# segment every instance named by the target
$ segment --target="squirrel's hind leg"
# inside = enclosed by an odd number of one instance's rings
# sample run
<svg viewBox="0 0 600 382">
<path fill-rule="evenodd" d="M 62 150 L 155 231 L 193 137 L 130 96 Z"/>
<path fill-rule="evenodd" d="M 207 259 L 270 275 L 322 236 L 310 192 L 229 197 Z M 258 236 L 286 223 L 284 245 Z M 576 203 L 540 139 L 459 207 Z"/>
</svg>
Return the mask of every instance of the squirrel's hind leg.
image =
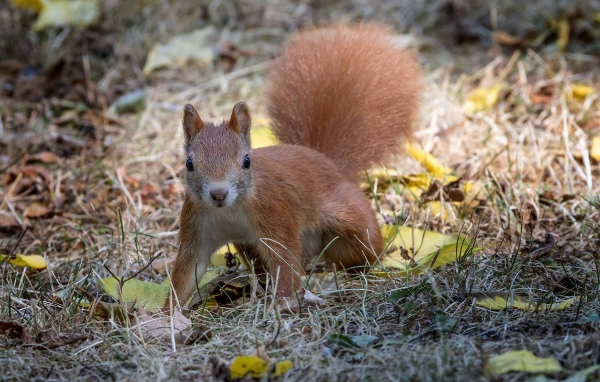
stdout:
<svg viewBox="0 0 600 382">
<path fill-rule="evenodd" d="M 363 271 L 365 266 L 371 266 L 375 265 L 384 248 L 382 236 L 375 214 L 368 199 L 363 194 L 361 190 L 353 184 L 344 183 L 337 186 L 344 188 L 333 195 L 339 199 L 328 204 L 328 210 L 326 216 L 326 230 L 323 235 L 323 248 L 327 248 L 323 255 L 325 260 L 329 263 L 336 263 L 347 269 L 351 268 L 356 271 Z"/>
</svg>

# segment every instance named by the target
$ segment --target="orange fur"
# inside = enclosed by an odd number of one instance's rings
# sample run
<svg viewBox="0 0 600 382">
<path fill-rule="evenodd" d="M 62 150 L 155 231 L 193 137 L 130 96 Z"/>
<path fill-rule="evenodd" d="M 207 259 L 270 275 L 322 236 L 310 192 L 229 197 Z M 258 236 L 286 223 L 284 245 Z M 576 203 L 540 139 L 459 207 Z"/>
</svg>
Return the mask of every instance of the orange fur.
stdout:
<svg viewBox="0 0 600 382">
<path fill-rule="evenodd" d="M 373 23 L 337 24 L 336 26 L 303 32 L 293 36 L 280 57 L 270 69 L 268 80 L 267 103 L 269 114 L 273 120 L 273 129 L 281 142 L 306 146 L 323 153 L 333 160 L 342 172 L 351 177 L 401 150 L 403 141 L 412 133 L 413 123 L 417 116 L 419 99 L 421 89 L 420 68 L 412 53 L 398 48 L 388 27 Z"/>
<path fill-rule="evenodd" d="M 374 211 L 355 181 L 357 173 L 399 151 L 403 139 L 411 133 L 411 126 L 417 111 L 419 90 L 419 67 L 411 55 L 396 47 L 388 30 L 379 24 L 347 24 L 301 33 L 293 39 L 274 64 L 268 80 L 267 100 L 275 131 L 283 145 L 250 150 L 250 115 L 244 103 L 236 105 L 229 121 L 218 124 L 204 123 L 191 105 L 187 105 L 184 114 L 185 148 L 190 166 L 186 172 L 186 195 L 180 220 L 179 250 L 172 276 L 174 289 L 179 299 L 185 302 L 193 292 L 196 279 L 202 277 L 212 253 L 227 242 L 234 242 L 238 251 L 255 260 L 273 276 L 279 274 L 278 296 L 291 298 L 301 285 L 303 259 L 323 254 L 324 259 L 347 268 L 374 264 L 383 250 L 384 245 Z"/>
</svg>

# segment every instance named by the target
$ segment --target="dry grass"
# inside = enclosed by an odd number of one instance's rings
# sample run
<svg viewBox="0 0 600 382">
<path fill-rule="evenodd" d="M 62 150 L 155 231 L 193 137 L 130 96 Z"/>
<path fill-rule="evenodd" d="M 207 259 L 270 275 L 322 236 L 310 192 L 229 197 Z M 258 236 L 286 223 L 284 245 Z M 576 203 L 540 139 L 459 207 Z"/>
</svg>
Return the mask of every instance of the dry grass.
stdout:
<svg viewBox="0 0 600 382">
<path fill-rule="evenodd" d="M 284 380 L 525 380 L 523 372 L 491 377 L 482 374 L 488 357 L 508 350 L 529 349 L 537 355 L 557 358 L 566 370 L 550 377 L 560 379 L 599 362 L 599 312 L 600 164 L 585 159 L 591 136 L 600 134 L 600 102 L 598 98 L 598 57 L 580 53 L 592 51 L 597 41 L 582 50 L 575 50 L 585 40 L 573 39 L 573 50 L 564 55 L 553 54 L 551 43 L 523 52 L 515 66 L 508 66 L 511 53 L 489 43 L 489 36 L 476 44 L 457 46 L 448 42 L 457 25 L 438 25 L 442 2 L 429 1 L 418 6 L 382 0 L 366 6 L 360 2 L 313 4 L 237 1 L 235 6 L 213 0 L 198 6 L 183 1 L 171 6 L 156 2 L 125 13 L 117 2 L 105 2 L 105 23 L 89 32 L 69 31 L 63 48 L 55 48 L 60 30 L 36 35 L 26 32 L 32 17 L 2 4 L 1 20 L 11 20 L 10 38 L 23 49 L 1 45 L 0 62 L 12 57 L 43 72 L 48 59 L 66 55 L 66 78 L 42 95 L 25 79 L 24 92 L 0 97 L 1 142 L 0 166 L 4 175 L 27 159 L 25 155 L 48 149 L 61 157 L 61 162 L 45 165 L 51 176 L 5 198 L 11 185 L 2 187 L 2 211 L 29 226 L 21 238 L 19 232 L 3 231 L 2 252 L 44 254 L 50 267 L 40 273 L 0 263 L 0 320 L 16 320 L 34 332 L 47 331 L 58 334 L 85 333 L 89 339 L 76 345 L 38 351 L 0 335 L 0 380 L 212 380 L 208 359 L 215 354 L 226 361 L 264 345 L 272 359 L 291 359 L 296 365 Z M 420 129 L 415 140 L 460 176 L 482 188 L 475 205 L 457 208 L 450 206 L 444 219 L 433 215 L 426 204 L 378 188 L 377 199 L 383 216 L 391 213 L 388 201 L 395 202 L 400 222 L 448 233 L 466 232 L 483 250 L 426 275 L 402 279 L 383 279 L 372 276 L 351 277 L 326 297 L 328 307 L 278 319 L 270 308 L 270 298 L 258 293 L 255 298 L 189 312 L 192 322 L 212 328 L 212 338 L 172 351 L 171 347 L 139 332 L 135 321 L 97 320 L 77 306 L 77 293 L 60 302 L 53 296 L 56 291 L 77 286 L 108 302 L 97 281 L 110 273 L 130 276 L 159 251 L 173 257 L 181 198 L 177 181 L 182 172 L 180 107 L 192 101 L 204 117 L 224 118 L 235 102 L 245 99 L 256 117 L 265 116 L 261 100 L 264 66 L 288 32 L 305 25 L 341 18 L 377 18 L 393 23 L 399 31 L 412 31 L 427 74 Z M 222 65 L 158 72 L 146 80 L 139 72 L 150 43 L 201 26 L 206 22 L 222 27 L 221 41 L 229 40 L 244 51 L 227 76 Z M 582 298 L 574 307 L 559 311 L 490 311 L 474 305 L 473 292 L 509 292 L 545 303 L 576 295 Z M 464 113 L 460 105 L 471 88 L 492 84 L 505 71 L 507 80 L 498 106 L 472 116 Z M 508 16 L 517 10 L 513 2 L 498 3 L 499 23 L 512 33 L 544 27 L 535 10 L 559 13 L 557 6 L 541 2 L 518 9 L 530 19 L 518 23 Z M 120 94 L 142 86 L 148 91 L 147 107 L 140 113 L 109 121 L 103 108 Z M 379 345 L 351 350 L 331 343 L 328 334 L 377 335 Z M 390 303 L 389 294 L 397 288 L 424 282 L 438 287 Z M 573 81 L 596 87 L 596 94 L 582 102 L 565 98 Z M 471 1 L 472 12 L 467 19 L 482 36 L 482 20 L 489 20 L 489 9 Z M 24 209 L 34 201 L 50 206 L 54 213 L 42 219 L 24 219 Z M 161 283 L 166 276 L 149 268 L 136 277 Z M 402 158 L 395 164 L 402 173 L 420 170 L 413 161 Z M 458 320 L 452 330 L 441 330 L 438 320 L 444 315 Z M 64 115 L 74 108 L 71 97 L 88 109 L 65 121 Z M 544 252 L 548 233 L 556 239 L 553 248 Z M 91 71 L 86 71 L 73 58 L 90 61 Z M 584 11 L 594 11 L 594 2 L 579 2 Z M 542 103 L 532 103 L 532 95 L 547 95 Z M 84 81 L 70 82 L 79 75 Z"/>
</svg>

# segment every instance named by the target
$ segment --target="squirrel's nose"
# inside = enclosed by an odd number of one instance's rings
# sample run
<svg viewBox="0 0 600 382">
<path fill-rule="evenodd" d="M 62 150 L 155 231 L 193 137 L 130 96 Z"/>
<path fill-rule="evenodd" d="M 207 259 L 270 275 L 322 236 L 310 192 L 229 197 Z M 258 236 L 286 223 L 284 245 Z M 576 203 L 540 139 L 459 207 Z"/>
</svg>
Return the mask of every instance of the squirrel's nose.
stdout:
<svg viewBox="0 0 600 382">
<path fill-rule="evenodd" d="M 228 194 L 228 191 L 222 188 L 216 188 L 218 189 L 211 190 L 210 193 L 212 199 L 216 201 L 224 201 Z"/>
</svg>

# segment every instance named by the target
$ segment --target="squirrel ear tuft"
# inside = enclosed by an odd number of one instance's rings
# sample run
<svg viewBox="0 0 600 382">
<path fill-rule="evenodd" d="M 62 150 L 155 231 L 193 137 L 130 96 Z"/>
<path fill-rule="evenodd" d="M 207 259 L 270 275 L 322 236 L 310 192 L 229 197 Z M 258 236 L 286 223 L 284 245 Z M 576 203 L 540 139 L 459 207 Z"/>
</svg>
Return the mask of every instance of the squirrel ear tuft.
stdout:
<svg viewBox="0 0 600 382">
<path fill-rule="evenodd" d="M 184 136 L 186 144 L 205 127 L 204 123 L 201 119 L 196 110 L 191 104 L 187 104 L 184 108 L 184 114 L 182 123 L 184 132 Z"/>
<path fill-rule="evenodd" d="M 250 130 L 251 124 L 251 119 L 247 105 L 243 102 L 239 102 L 234 106 L 230 121 L 229 122 L 229 126 L 232 130 L 238 134 L 248 135 Z"/>
</svg>

